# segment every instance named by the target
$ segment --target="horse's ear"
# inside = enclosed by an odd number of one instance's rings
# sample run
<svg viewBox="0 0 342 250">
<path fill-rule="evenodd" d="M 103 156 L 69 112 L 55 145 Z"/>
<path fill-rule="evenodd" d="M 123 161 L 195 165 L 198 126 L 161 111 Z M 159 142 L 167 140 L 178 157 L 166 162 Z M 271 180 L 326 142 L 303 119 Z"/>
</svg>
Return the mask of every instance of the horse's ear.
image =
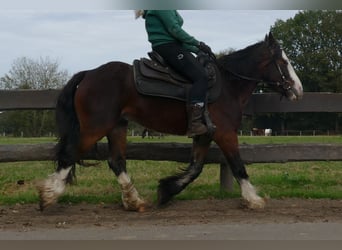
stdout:
<svg viewBox="0 0 342 250">
<path fill-rule="evenodd" d="M 270 31 L 268 35 L 269 37 L 269 39 L 275 40 L 272 32 Z"/>
<path fill-rule="evenodd" d="M 268 36 L 267 34 L 265 40 L 268 44 L 269 47 L 272 47 L 277 44 L 277 42 L 274 37 L 272 33 L 273 32 L 269 32 Z"/>
</svg>

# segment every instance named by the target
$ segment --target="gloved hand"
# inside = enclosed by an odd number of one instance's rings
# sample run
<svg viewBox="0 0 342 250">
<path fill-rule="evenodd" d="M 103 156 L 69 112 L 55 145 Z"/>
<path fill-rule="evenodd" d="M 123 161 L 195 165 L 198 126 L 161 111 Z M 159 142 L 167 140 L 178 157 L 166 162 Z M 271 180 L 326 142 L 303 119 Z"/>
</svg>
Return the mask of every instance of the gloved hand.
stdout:
<svg viewBox="0 0 342 250">
<path fill-rule="evenodd" d="M 215 55 L 212 51 L 210 47 L 203 42 L 200 42 L 198 47 L 199 49 L 200 50 L 205 53 L 209 55 L 212 59 L 216 60 L 216 56 Z"/>
<path fill-rule="evenodd" d="M 203 42 L 200 42 L 198 48 L 205 53 L 210 54 L 212 53 L 212 51 L 210 47 Z"/>
</svg>

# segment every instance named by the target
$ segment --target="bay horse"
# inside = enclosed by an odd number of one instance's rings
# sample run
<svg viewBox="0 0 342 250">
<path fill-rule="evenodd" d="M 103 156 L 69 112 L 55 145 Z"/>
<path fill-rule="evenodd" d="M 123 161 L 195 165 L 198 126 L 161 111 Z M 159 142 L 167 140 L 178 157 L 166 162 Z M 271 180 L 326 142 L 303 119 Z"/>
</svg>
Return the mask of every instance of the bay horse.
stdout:
<svg viewBox="0 0 342 250">
<path fill-rule="evenodd" d="M 127 210 L 144 211 L 146 204 L 131 181 L 126 169 L 126 137 L 128 120 L 132 120 L 147 128 L 163 133 L 179 135 L 186 135 L 187 125 L 186 105 L 181 101 L 158 97 L 145 96 L 138 93 L 135 87 L 132 65 L 121 62 L 110 62 L 92 70 L 79 72 L 72 77 L 61 92 L 58 98 L 56 108 L 56 119 L 59 135 L 56 153 L 57 168 L 55 172 L 46 179 L 41 181 L 37 187 L 40 195 L 40 206 L 41 210 L 56 202 L 65 189 L 66 183 L 72 179 L 75 163 L 79 162 L 83 154 L 94 146 L 98 140 L 107 136 L 110 155 L 108 161 L 109 166 L 117 177 L 122 193 L 123 206 Z M 212 122 L 217 127 L 211 137 L 205 136 L 195 136 L 189 166 L 183 171 L 175 175 L 160 180 L 158 190 L 158 204 L 165 204 L 175 195 L 179 193 L 200 175 L 205 161 L 205 157 L 212 141 L 218 145 L 230 167 L 235 178 L 239 184 L 242 197 L 252 209 L 264 208 L 265 200 L 258 195 L 254 187 L 250 182 L 245 166 L 240 156 L 237 132 L 242 119 L 243 109 L 258 84 L 262 82 L 267 84 L 274 90 L 290 100 L 299 100 L 303 94 L 302 84 L 285 53 L 270 32 L 264 40 L 248 47 L 217 59 L 216 63 L 220 73 L 221 86 L 221 93 L 215 102 L 208 104 L 208 109 Z"/>
</svg>

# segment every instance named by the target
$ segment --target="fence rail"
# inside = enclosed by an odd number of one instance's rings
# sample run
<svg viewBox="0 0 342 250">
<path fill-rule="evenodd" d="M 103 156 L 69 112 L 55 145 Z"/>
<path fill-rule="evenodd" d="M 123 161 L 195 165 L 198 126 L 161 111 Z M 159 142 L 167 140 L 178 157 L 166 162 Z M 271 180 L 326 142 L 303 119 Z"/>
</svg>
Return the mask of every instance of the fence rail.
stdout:
<svg viewBox="0 0 342 250">
<path fill-rule="evenodd" d="M 306 112 L 342 112 L 342 93 L 320 93 L 306 92 L 302 100 L 292 102 L 285 99 L 286 98 L 280 99 L 279 94 L 273 93 L 253 94 L 250 99 L 245 109 L 244 114 L 251 115 L 258 113 Z M 36 109 L 54 109 L 56 103 L 57 97 L 61 90 L 0 90 L 0 110 L 13 110 Z"/>
<path fill-rule="evenodd" d="M 261 163 L 280 162 L 303 161 L 337 161 L 342 160 L 342 144 L 318 144 L 278 144 L 240 145 L 240 151 L 243 161 L 247 163 Z M 127 149 L 127 159 L 138 160 L 153 160 L 164 161 L 189 162 L 192 145 L 188 143 L 129 143 Z M 0 162 L 32 161 L 43 160 L 54 160 L 54 143 L 43 143 L 39 144 L 4 145 L 0 145 Z M 90 152 L 85 155 L 85 159 L 107 160 L 109 152 L 106 143 L 98 143 Z M 206 163 L 220 163 L 225 164 L 225 160 L 220 150 L 216 145 L 212 145 L 206 158 Z"/>
</svg>

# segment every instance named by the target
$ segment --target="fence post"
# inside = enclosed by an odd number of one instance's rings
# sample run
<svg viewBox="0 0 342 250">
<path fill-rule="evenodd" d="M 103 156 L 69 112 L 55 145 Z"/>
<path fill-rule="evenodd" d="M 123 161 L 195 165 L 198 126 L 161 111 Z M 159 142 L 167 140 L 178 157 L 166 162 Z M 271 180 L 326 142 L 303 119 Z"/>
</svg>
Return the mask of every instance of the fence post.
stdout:
<svg viewBox="0 0 342 250">
<path fill-rule="evenodd" d="M 232 172 L 230 168 L 227 164 L 228 163 L 220 163 L 220 181 L 221 189 L 227 191 L 232 192 L 233 190 L 234 180 Z"/>
</svg>

